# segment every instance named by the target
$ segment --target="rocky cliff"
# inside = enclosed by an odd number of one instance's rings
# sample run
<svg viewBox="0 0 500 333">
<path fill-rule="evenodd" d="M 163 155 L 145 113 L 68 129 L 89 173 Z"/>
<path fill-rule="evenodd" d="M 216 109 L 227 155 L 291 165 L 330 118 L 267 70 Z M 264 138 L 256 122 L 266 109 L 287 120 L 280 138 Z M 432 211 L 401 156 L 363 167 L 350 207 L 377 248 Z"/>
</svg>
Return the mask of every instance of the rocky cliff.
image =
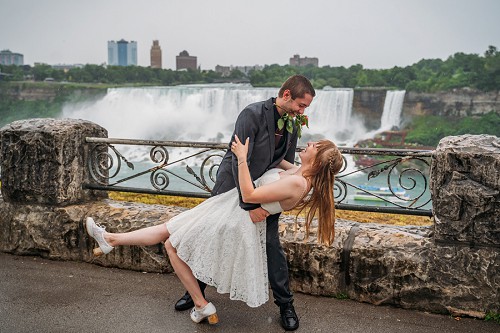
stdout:
<svg viewBox="0 0 500 333">
<path fill-rule="evenodd" d="M 439 116 L 453 118 L 459 118 L 467 116 L 477 116 L 492 112 L 500 113 L 500 91 L 492 92 L 482 92 L 470 89 L 456 89 L 452 91 L 433 93 L 407 92 L 403 103 L 402 118 L 403 126 L 416 116 L 429 115 Z M 353 109 L 353 113 L 360 116 L 363 120 L 367 129 L 376 129 L 380 127 L 380 120 L 383 110 L 387 89 L 356 89 L 354 92 Z"/>
</svg>

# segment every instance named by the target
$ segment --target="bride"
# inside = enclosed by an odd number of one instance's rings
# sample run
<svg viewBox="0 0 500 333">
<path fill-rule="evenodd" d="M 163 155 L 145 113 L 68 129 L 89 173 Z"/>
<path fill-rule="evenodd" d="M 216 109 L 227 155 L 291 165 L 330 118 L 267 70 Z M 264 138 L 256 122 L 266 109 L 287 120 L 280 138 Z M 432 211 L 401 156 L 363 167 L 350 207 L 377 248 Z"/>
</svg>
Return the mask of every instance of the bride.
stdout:
<svg viewBox="0 0 500 333">
<path fill-rule="evenodd" d="M 218 323 L 218 318 L 215 306 L 204 298 L 199 286 L 197 279 L 216 288 L 218 293 L 229 293 L 230 299 L 243 301 L 252 307 L 260 306 L 269 299 L 268 290 L 266 242 L 266 223 L 253 223 L 247 211 L 240 208 L 237 188 L 210 198 L 199 205 L 174 217 L 166 223 L 125 233 L 108 233 L 90 217 L 85 221 L 88 234 L 97 241 L 99 248 L 93 251 L 97 254 L 107 254 L 117 245 L 133 245 L 146 246 L 164 242 L 171 263 L 177 275 L 193 299 L 195 305 L 190 314 L 192 320 L 198 323 L 205 319 L 211 324 Z M 247 163 L 249 139 L 243 144 L 236 135 L 230 148 L 238 160 L 238 179 L 243 202 L 258 203 L 271 214 L 296 208 L 301 211 L 306 209 L 306 234 L 308 234 L 313 219 L 317 214 L 318 220 L 317 240 L 322 244 L 331 245 L 334 239 L 335 207 L 333 197 L 334 178 L 341 168 L 343 162 L 341 153 L 333 142 L 326 140 L 308 143 L 306 148 L 300 152 L 301 167 L 294 166 L 285 171 L 277 168 L 269 170 L 253 184 Z"/>
</svg>

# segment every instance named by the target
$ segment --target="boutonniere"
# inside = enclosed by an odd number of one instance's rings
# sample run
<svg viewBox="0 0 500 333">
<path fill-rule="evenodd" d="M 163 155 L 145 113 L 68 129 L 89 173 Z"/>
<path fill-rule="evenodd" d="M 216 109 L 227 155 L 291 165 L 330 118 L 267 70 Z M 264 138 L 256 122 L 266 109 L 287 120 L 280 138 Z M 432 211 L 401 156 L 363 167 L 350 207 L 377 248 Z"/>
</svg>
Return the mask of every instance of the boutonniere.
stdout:
<svg viewBox="0 0 500 333">
<path fill-rule="evenodd" d="M 294 123 L 296 128 L 297 126 L 297 132 L 299 140 L 301 138 L 302 128 L 304 125 L 308 128 L 309 128 L 308 123 L 308 116 L 306 115 L 297 115 L 294 117 L 289 116 L 289 114 L 285 112 L 278 121 L 277 126 L 278 124 L 278 129 L 281 130 L 285 127 L 286 129 L 289 133 L 293 133 L 293 125 Z"/>
</svg>

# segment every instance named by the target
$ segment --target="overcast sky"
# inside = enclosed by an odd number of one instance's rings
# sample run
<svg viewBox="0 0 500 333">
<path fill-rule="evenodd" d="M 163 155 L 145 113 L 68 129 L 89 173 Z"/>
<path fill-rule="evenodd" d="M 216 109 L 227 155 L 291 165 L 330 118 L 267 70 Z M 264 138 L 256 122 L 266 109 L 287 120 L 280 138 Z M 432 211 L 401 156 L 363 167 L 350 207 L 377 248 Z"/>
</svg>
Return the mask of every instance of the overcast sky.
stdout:
<svg viewBox="0 0 500 333">
<path fill-rule="evenodd" d="M 456 52 L 484 54 L 490 44 L 500 49 L 500 0 L 286 0 L 38 0 L 0 0 L 0 50 L 6 49 L 23 54 L 25 65 L 40 62 L 51 64 L 102 64 L 107 62 L 107 40 L 135 40 L 138 45 L 138 66 L 150 66 L 149 54 L 153 39 L 159 40 L 163 55 L 163 67 L 175 69 L 175 56 L 184 50 L 197 57 L 201 69 L 213 69 L 217 65 L 246 65 L 287 64 L 294 53 L 304 57 L 318 57 L 320 66 L 347 66 L 361 64 L 366 68 L 387 68 L 410 65 L 422 59 L 438 58 L 445 59 Z"/>
</svg>

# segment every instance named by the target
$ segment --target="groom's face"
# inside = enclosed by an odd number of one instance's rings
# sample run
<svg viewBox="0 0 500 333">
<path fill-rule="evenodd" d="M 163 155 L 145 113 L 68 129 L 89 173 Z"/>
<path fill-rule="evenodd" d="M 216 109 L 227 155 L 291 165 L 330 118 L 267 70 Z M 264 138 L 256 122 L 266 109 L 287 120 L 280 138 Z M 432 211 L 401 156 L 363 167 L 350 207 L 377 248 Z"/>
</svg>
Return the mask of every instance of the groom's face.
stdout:
<svg viewBox="0 0 500 333">
<path fill-rule="evenodd" d="M 313 96 L 307 93 L 303 97 L 293 98 L 292 97 L 289 90 L 285 90 L 283 97 L 286 101 L 284 106 L 287 110 L 288 114 L 294 117 L 300 114 L 300 115 L 304 114 L 306 108 L 309 107 L 313 100 Z"/>
</svg>

